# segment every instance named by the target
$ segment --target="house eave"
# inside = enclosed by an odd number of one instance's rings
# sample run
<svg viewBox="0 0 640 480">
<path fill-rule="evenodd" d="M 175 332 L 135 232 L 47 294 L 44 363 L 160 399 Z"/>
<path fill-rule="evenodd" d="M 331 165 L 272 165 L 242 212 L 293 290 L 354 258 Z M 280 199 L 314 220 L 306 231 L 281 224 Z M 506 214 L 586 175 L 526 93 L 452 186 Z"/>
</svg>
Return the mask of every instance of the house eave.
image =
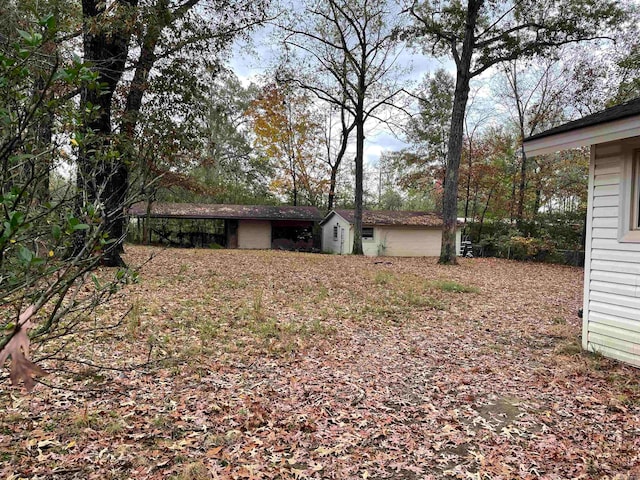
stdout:
<svg viewBox="0 0 640 480">
<path fill-rule="evenodd" d="M 331 210 L 319 223 L 320 226 L 322 226 L 327 223 L 334 214 L 336 215 L 338 214 L 334 211 L 336 210 Z"/>
<path fill-rule="evenodd" d="M 251 221 L 270 221 L 293 222 L 303 222 L 314 223 L 318 222 L 318 219 L 308 218 L 286 218 L 278 217 L 256 216 L 249 217 L 237 216 L 205 215 L 173 214 L 150 214 L 148 218 L 161 219 L 194 220 L 228 220 Z M 147 214 L 127 214 L 132 218 L 146 218 Z"/>
<path fill-rule="evenodd" d="M 628 118 L 609 122 L 603 124 L 593 125 L 552 135 L 545 136 L 524 141 L 523 146 L 525 154 L 530 157 L 558 152 L 564 150 L 614 141 L 637 136 L 640 136 L 640 115 Z"/>
</svg>

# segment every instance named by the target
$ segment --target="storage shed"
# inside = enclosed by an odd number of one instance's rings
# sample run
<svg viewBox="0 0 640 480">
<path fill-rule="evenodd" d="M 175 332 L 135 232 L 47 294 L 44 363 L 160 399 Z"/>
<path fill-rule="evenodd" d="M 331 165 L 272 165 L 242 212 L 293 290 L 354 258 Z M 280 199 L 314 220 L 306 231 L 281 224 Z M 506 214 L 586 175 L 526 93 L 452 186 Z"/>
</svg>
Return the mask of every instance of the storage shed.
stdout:
<svg viewBox="0 0 640 480">
<path fill-rule="evenodd" d="M 570 148 L 590 146 L 590 159 L 586 234 L 582 342 L 583 348 L 640 367 L 640 98 L 544 132 L 526 139 L 524 143 L 525 152 L 531 156 L 551 153 Z"/>
<path fill-rule="evenodd" d="M 443 220 L 441 216 L 434 213 L 411 211 L 388 211 L 366 210 L 363 214 L 363 249 L 366 256 L 439 256 L 441 251 L 442 231 Z M 342 254 L 350 254 L 353 248 L 354 234 L 354 210 L 338 209 L 332 211 L 321 221 L 322 231 L 322 249 L 326 252 Z M 458 251 L 460 246 L 460 232 L 457 232 L 457 245 Z"/>
<path fill-rule="evenodd" d="M 252 249 L 267 249 L 308 250 L 319 249 L 319 239 L 314 240 L 314 226 L 323 218 L 316 207 L 300 206 L 241 205 L 155 202 L 150 205 L 141 202 L 132 206 L 129 211 L 130 217 L 144 229 L 148 229 L 157 241 L 184 246 L 206 246 L 214 243 L 227 248 Z M 180 231 L 177 237 L 161 221 L 178 221 Z M 144 221 L 149 221 L 150 225 L 144 226 Z"/>
</svg>

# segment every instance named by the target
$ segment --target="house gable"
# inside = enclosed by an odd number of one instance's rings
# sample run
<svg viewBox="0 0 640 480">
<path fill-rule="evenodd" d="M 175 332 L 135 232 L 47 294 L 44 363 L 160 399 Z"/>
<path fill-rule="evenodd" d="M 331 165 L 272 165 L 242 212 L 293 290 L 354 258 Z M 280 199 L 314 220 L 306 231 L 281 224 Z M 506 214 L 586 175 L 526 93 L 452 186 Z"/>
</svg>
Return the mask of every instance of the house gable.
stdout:
<svg viewBox="0 0 640 480">
<path fill-rule="evenodd" d="M 324 218 L 320 224 L 322 227 L 322 251 L 329 253 L 333 253 L 342 254 L 351 253 L 351 247 L 353 243 L 352 235 L 352 230 L 350 223 L 345 219 L 334 211 L 332 211 Z"/>
</svg>

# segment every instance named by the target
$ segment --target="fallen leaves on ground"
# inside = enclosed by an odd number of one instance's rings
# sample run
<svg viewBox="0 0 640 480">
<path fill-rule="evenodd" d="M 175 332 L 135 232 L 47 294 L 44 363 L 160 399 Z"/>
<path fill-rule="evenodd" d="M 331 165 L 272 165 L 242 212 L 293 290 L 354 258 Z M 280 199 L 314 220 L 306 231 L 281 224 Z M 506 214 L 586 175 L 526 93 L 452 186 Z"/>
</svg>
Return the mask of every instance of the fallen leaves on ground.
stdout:
<svg viewBox="0 0 640 480">
<path fill-rule="evenodd" d="M 127 261 L 141 264 L 152 252 L 156 257 L 142 269 L 140 284 L 129 286 L 114 302 L 87 319 L 87 327 L 100 325 L 101 318 L 115 318 L 132 307 L 121 330 L 78 335 L 68 358 L 41 360 L 52 386 L 38 385 L 30 395 L 10 386 L 4 373 L 0 403 L 0 477 L 12 479 L 384 479 L 637 478 L 640 474 L 640 371 L 595 355 L 580 352 L 580 322 L 576 313 L 581 304 L 582 269 L 491 259 L 463 259 L 457 267 L 438 266 L 434 258 L 395 258 L 381 264 L 370 258 L 263 251 L 205 250 L 166 250 L 128 246 Z M 49 344 L 34 353 L 44 359 L 57 346 Z"/>
</svg>

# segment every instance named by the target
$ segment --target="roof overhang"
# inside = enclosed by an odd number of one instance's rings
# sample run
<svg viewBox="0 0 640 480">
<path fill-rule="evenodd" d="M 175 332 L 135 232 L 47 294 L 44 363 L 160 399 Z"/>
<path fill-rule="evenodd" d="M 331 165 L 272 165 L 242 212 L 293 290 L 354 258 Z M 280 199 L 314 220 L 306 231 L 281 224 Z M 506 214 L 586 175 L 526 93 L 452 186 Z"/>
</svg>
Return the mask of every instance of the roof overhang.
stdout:
<svg viewBox="0 0 640 480">
<path fill-rule="evenodd" d="M 208 219 L 231 220 L 254 220 L 277 221 L 300 221 L 317 222 L 321 220 L 322 216 L 316 207 L 304 206 L 279 206 L 257 205 L 208 204 L 188 203 L 153 202 L 149 211 L 147 202 L 137 202 L 129 208 L 127 213 L 131 217 L 146 217 L 190 220 Z"/>
<path fill-rule="evenodd" d="M 218 220 L 263 221 L 301 222 L 313 223 L 318 222 L 318 219 L 308 218 L 286 218 L 271 216 L 254 216 L 250 217 L 246 216 L 231 216 L 209 215 L 169 214 L 163 214 L 151 213 L 148 218 L 161 219 L 194 220 Z M 140 218 L 148 217 L 146 214 L 129 213 L 129 217 Z"/>
<path fill-rule="evenodd" d="M 526 155 L 531 157 L 545 154 L 554 153 L 563 150 L 604 143 L 633 137 L 640 136 L 640 115 L 596 125 L 593 125 L 575 129 L 556 134 L 526 139 L 523 143 L 523 147 Z"/>
<path fill-rule="evenodd" d="M 331 210 L 319 223 L 320 226 L 322 226 L 328 222 L 331 218 L 331 217 L 335 215 L 341 218 L 348 223 L 350 223 L 349 221 L 345 219 L 335 210 Z"/>
</svg>

